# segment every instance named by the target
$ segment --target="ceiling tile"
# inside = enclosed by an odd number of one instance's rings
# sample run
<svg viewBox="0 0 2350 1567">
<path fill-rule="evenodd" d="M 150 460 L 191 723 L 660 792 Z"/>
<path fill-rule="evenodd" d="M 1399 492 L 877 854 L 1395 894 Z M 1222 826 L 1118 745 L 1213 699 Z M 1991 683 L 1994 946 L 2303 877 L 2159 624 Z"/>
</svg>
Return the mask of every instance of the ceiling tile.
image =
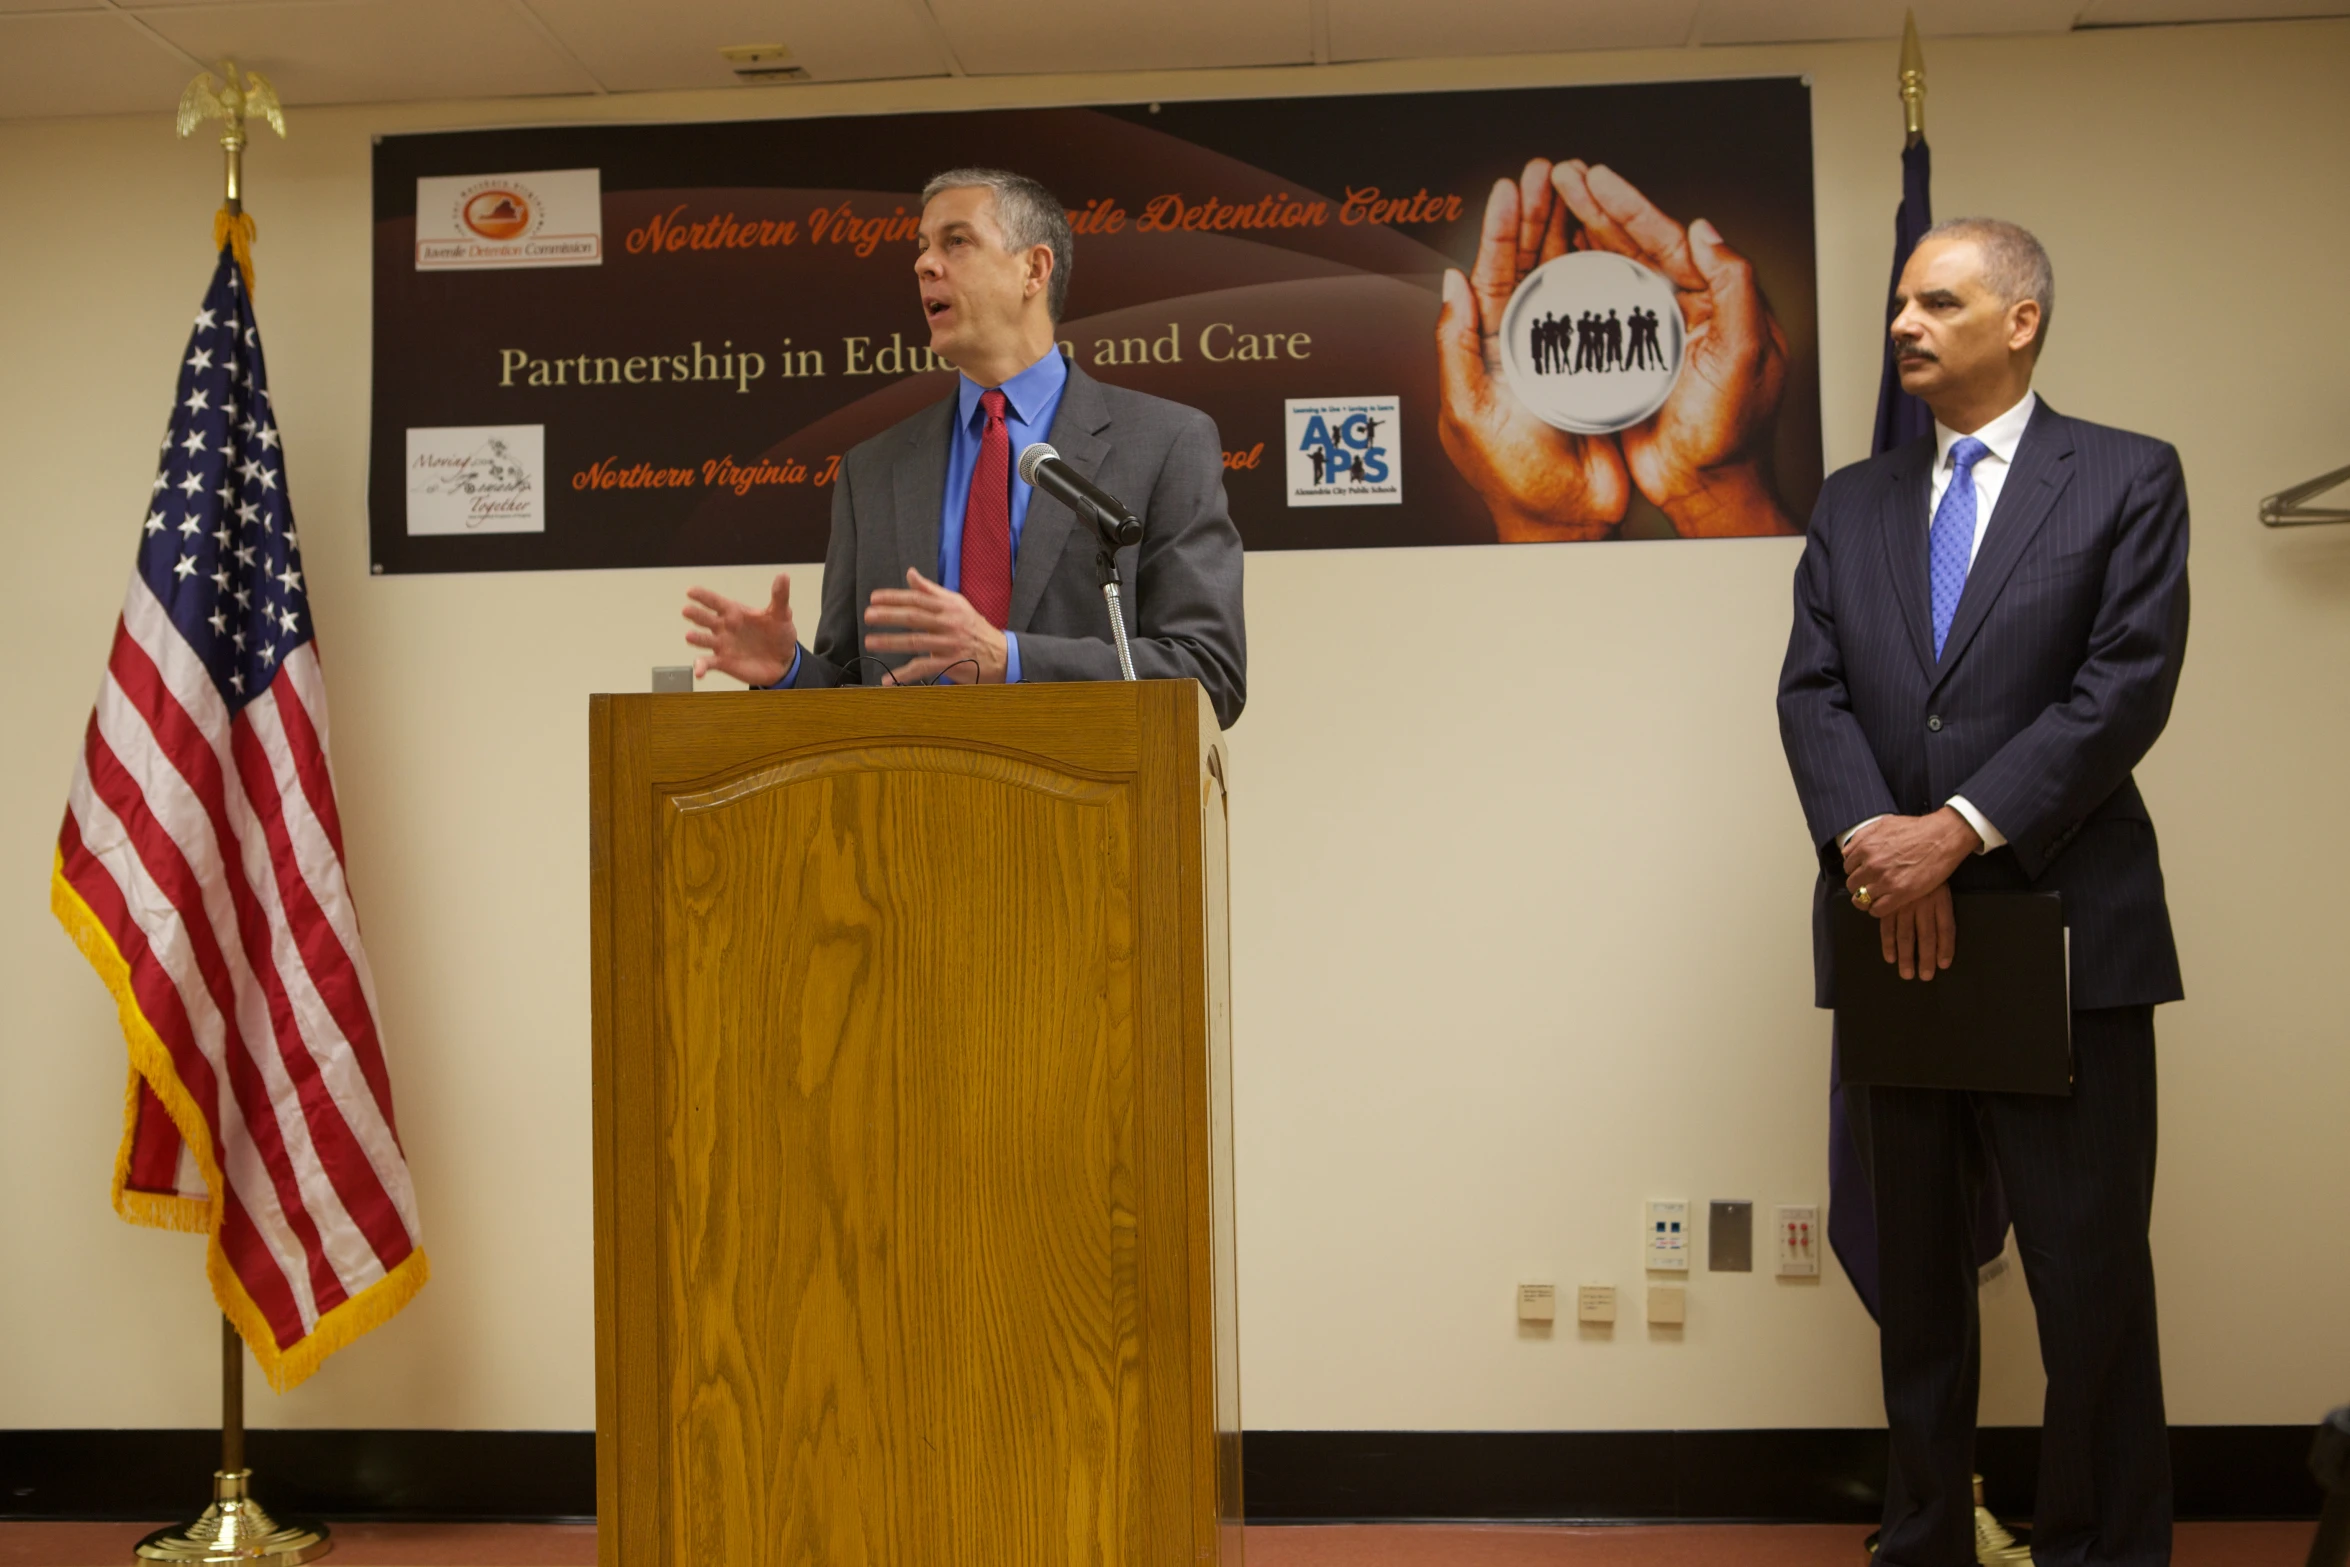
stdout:
<svg viewBox="0 0 2350 1567">
<path fill-rule="evenodd" d="M 511 5 L 473 0 L 356 0 L 352 3 L 249 4 L 141 9 L 140 17 L 173 42 L 205 59 L 228 57 L 267 76 L 288 105 L 539 95 L 593 90 L 594 84 Z"/>
<path fill-rule="evenodd" d="M 1692 41 L 1707 44 L 1744 44 L 1900 37 L 1905 4 L 1889 0 L 1706 0 Z M 2085 0 L 1923 0 L 1915 6 L 1922 37 L 2067 32 Z"/>
<path fill-rule="evenodd" d="M 995 0 L 927 0 L 964 70 L 975 75 L 1181 69 L 1303 63 L 1313 58 L 1309 0 L 1033 0 L 1013 8 Z"/>
<path fill-rule="evenodd" d="M 914 0 L 866 0 L 856 5 L 810 3 L 781 5 L 772 0 L 696 0 L 691 4 L 649 5 L 640 0 L 527 0 L 534 10 L 608 89 L 626 91 L 733 85 L 737 80 L 718 51 L 725 46 L 780 43 L 792 49 L 795 62 L 823 81 L 942 75 L 949 69 L 930 30 L 911 9 Z"/>
<path fill-rule="evenodd" d="M 1425 0 L 1330 0 L 1330 53 L 1333 60 L 1435 57 L 1678 46 L 1686 41 L 1699 0 L 1653 0 L 1635 5 L 1621 0 L 1497 0 L 1475 5 L 1429 3 Z"/>
<path fill-rule="evenodd" d="M 9 62 L 9 89 L 0 99 L 0 119 L 171 111 L 196 70 L 121 17 L 101 12 L 92 14 L 0 15 L 0 56 Z"/>
</svg>

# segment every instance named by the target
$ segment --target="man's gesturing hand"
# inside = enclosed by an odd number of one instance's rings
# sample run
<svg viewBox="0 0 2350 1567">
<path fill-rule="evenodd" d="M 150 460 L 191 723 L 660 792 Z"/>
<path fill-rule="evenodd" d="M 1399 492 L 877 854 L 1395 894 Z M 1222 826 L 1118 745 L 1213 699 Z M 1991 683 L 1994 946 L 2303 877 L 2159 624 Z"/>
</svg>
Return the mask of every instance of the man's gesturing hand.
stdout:
<svg viewBox="0 0 2350 1567">
<path fill-rule="evenodd" d="M 1008 650 L 1004 632 L 991 625 L 962 594 L 948 590 L 909 567 L 905 590 L 879 589 L 872 594 L 864 617 L 868 627 L 893 627 L 899 630 L 877 634 L 869 630 L 862 643 L 869 651 L 918 655 L 886 677 L 885 684 L 908 684 L 942 674 L 947 683 L 999 683 L 1005 680 Z"/>
<path fill-rule="evenodd" d="M 1500 377 L 1500 333 L 1505 309 L 1520 279 L 1537 265 L 1566 253 L 1565 213 L 1553 194 L 1550 162 L 1540 159 L 1528 163 L 1520 182 L 1498 181 L 1489 198 L 1476 263 L 1470 277 L 1447 270 L 1437 331 L 1441 442 L 1458 469 L 1486 502 L 1502 542 L 1563 541 L 1603 537 L 1621 523 L 1631 494 L 1622 454 L 1611 437 L 1580 437 L 1552 427 L 1525 408 Z"/>
<path fill-rule="evenodd" d="M 1686 536 L 1794 531 L 1761 474 L 1759 459 L 1784 390 L 1788 367 L 1785 334 L 1760 295 L 1751 266 L 1702 218 L 1686 229 L 1613 170 L 1572 160 L 1557 166 L 1552 177 L 1560 199 L 1581 227 L 1576 245 L 1629 256 L 1660 271 L 1676 288 L 1689 338 L 1685 368 L 1663 408 L 1651 419 L 1622 433 L 1623 452 L 1634 483 Z"/>
<path fill-rule="evenodd" d="M 1979 835 L 1956 810 L 1947 807 L 1924 817 L 1885 816 L 1865 825 L 1845 846 L 1843 856 L 1847 890 L 1869 889 L 1868 912 L 1883 921 L 1895 916 L 1943 886 L 1955 869 L 1982 846 Z"/>
<path fill-rule="evenodd" d="M 703 650 L 693 663 L 696 680 L 715 669 L 754 687 L 773 686 L 790 669 L 798 638 L 789 600 L 790 578 L 780 572 L 773 581 L 770 603 L 763 609 L 755 609 L 699 587 L 690 588 L 682 614 L 696 629 L 685 634 L 688 644 Z"/>
</svg>

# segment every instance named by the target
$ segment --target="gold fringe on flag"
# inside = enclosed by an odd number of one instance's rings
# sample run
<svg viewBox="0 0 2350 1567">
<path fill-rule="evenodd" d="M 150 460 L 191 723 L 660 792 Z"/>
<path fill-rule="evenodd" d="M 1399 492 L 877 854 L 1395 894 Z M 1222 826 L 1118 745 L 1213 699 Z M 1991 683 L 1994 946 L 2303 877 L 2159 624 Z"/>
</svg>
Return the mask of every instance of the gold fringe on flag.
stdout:
<svg viewBox="0 0 2350 1567">
<path fill-rule="evenodd" d="M 154 1227 L 205 1233 L 209 1238 L 206 1269 L 217 1304 L 244 1339 L 273 1389 L 282 1393 L 308 1379 L 329 1356 L 393 1317 L 430 1279 L 427 1254 L 419 1246 L 384 1277 L 320 1317 L 301 1341 L 281 1351 L 264 1315 L 233 1271 L 220 1242 L 225 1183 L 208 1123 L 177 1075 L 166 1047 L 138 1004 L 128 965 L 107 929 L 64 875 L 62 853 L 53 860 L 51 910 L 114 998 L 131 1065 L 125 1133 L 113 1175 L 113 1206 L 126 1221 Z M 125 1189 L 141 1083 L 155 1092 L 204 1177 L 208 1195 L 203 1198 Z M 244 243 L 250 243 L 251 219 L 245 218 Z"/>
<path fill-rule="evenodd" d="M 249 212 L 234 211 L 225 205 L 216 212 L 214 225 L 215 251 L 224 245 L 232 247 L 249 298 L 254 295 L 255 281 L 251 249 L 256 233 L 255 220 Z"/>
</svg>

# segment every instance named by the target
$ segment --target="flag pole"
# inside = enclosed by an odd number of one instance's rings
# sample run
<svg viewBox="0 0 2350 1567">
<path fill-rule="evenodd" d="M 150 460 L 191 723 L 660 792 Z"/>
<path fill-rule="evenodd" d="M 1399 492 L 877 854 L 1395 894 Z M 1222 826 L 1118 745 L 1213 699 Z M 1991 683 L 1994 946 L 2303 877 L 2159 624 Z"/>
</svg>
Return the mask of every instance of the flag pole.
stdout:
<svg viewBox="0 0 2350 1567">
<path fill-rule="evenodd" d="M 1913 10 L 1906 10 L 1897 76 L 1905 123 L 1904 157 L 1906 182 L 1910 153 L 1926 158 L 1924 104 L 1927 91 L 1925 60 Z M 2005 1525 L 1985 1506 L 1982 1475 L 1972 1476 L 1976 1558 L 1979 1564 L 2028 1564 L 2031 1560 L 2028 1528 Z M 1899 380 L 1891 359 L 1887 358 L 1881 391 L 1878 421 L 1879 450 L 1885 449 L 1896 418 L 1887 406 L 1899 392 Z M 1864 1547 L 1873 1561 L 1881 1536 L 1873 1532 L 1868 1536 Z M 1904 253 L 1896 256 L 1895 281 L 1897 286 Z M 1903 244 L 1914 244 L 1917 235 L 1909 234 Z M 1918 173 L 1922 188 L 1925 172 L 1922 166 Z"/>
<path fill-rule="evenodd" d="M 214 1499 L 196 1520 L 149 1534 L 134 1550 L 138 1560 L 208 1567 L 295 1567 L 322 1557 L 332 1548 L 330 1532 L 324 1524 L 291 1520 L 279 1524 L 251 1495 L 251 1470 L 246 1466 L 243 1408 L 244 1345 L 232 1322 L 222 1317 L 222 1464 L 214 1476 Z"/>
<path fill-rule="evenodd" d="M 1924 102 L 1926 94 L 1926 73 L 1921 43 L 1912 10 L 1905 12 L 1905 25 L 1899 64 L 1900 95 L 1904 108 L 1906 138 L 1905 147 L 1917 145 L 1925 137 Z"/>
<path fill-rule="evenodd" d="M 226 1314 L 221 1317 L 222 1419 L 221 1462 L 215 1473 L 212 1503 L 196 1520 L 149 1534 L 134 1550 L 137 1560 L 221 1567 L 296 1567 L 326 1555 L 333 1547 L 327 1526 L 299 1520 L 279 1524 L 251 1495 L 251 1472 L 246 1462 L 244 1408 L 244 1342 Z M 223 120 L 224 205 L 216 226 L 216 244 L 232 246 L 250 291 L 252 220 L 243 213 L 241 161 L 248 117 L 259 116 L 283 138 L 284 120 L 274 89 L 257 73 L 246 73 L 241 84 L 237 66 L 224 60 L 219 68 L 226 85 L 209 71 L 189 84 L 179 106 L 178 133 L 185 139 L 204 118 Z"/>
<path fill-rule="evenodd" d="M 256 71 L 240 72 L 234 61 L 224 60 L 218 64 L 219 76 L 207 71 L 192 81 L 184 91 L 177 112 L 177 133 L 185 139 L 207 118 L 224 122 L 220 143 L 224 159 L 224 201 L 215 223 L 215 243 L 232 247 L 249 295 L 253 285 L 251 245 L 256 229 L 243 204 L 242 154 L 248 143 L 247 126 L 257 118 L 283 138 L 286 133 L 282 107 L 272 85 Z"/>
</svg>

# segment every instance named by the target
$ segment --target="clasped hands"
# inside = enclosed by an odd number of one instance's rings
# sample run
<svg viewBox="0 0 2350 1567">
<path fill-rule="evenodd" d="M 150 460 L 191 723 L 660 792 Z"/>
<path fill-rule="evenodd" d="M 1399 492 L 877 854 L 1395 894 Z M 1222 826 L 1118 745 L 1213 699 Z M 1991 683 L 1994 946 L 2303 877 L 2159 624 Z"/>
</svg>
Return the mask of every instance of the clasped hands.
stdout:
<svg viewBox="0 0 2350 1567">
<path fill-rule="evenodd" d="M 908 568 L 905 589 L 876 589 L 863 617 L 869 629 L 862 642 L 867 652 L 914 654 L 905 664 L 882 676 L 881 685 L 908 685 L 936 678 L 948 684 L 1001 683 L 1005 677 L 1009 650 L 1004 632 L 989 623 L 966 598 Z M 702 650 L 693 665 L 696 680 L 715 669 L 754 687 L 774 686 L 789 671 L 799 643 L 787 572 L 777 574 L 767 606 L 756 609 L 700 587 L 690 587 L 682 614 L 695 627 L 685 635 L 688 644 Z"/>
<path fill-rule="evenodd" d="M 1488 201 L 1473 273 L 1445 272 L 1437 336 L 1441 441 L 1461 473 L 1485 500 L 1503 543 L 1601 538 L 1621 524 L 1635 486 L 1687 537 L 1794 532 L 1761 470 L 1761 453 L 1788 376 L 1785 336 L 1755 284 L 1752 268 L 1703 218 L 1685 229 L 1607 167 L 1534 159 L 1516 182 L 1498 181 Z M 1523 276 L 1571 248 L 1605 250 L 1636 259 L 1660 272 L 1676 288 L 1688 336 L 1683 372 L 1659 413 L 1616 436 L 1582 436 L 1554 428 L 1524 407 L 1502 378 L 1499 334 L 1508 302 Z"/>
<path fill-rule="evenodd" d="M 1931 980 L 1937 972 L 1950 967 L 1955 955 L 1955 923 L 1948 877 L 1983 844 L 1975 829 L 1954 809 L 1947 807 L 1923 817 L 1883 816 L 1862 826 L 1843 846 L 1843 864 L 1848 892 L 1869 894 L 1865 910 L 1878 920 L 1884 960 L 1898 965 L 1901 978 Z"/>
</svg>

